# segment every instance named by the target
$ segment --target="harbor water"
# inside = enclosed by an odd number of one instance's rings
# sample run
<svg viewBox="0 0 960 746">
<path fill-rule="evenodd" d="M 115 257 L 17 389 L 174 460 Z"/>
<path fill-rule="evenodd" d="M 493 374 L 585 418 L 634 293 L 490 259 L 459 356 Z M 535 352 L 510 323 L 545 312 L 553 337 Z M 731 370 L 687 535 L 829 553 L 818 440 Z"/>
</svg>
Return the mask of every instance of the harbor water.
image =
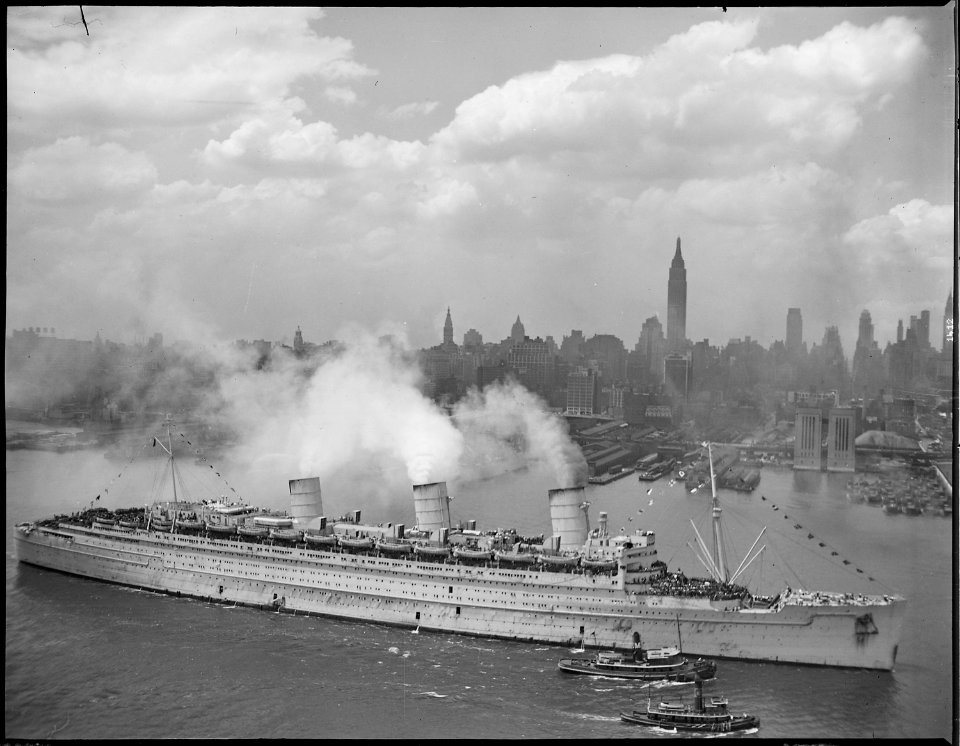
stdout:
<svg viewBox="0 0 960 746">
<path fill-rule="evenodd" d="M 619 711 L 646 706 L 647 696 L 693 699 L 691 684 L 645 687 L 639 682 L 563 674 L 556 668 L 567 647 L 494 640 L 225 606 L 122 588 L 19 565 L 13 556 L 13 524 L 75 510 L 101 494 L 100 504 L 110 508 L 139 505 L 111 483 L 119 469 L 96 450 L 64 454 L 21 450 L 6 452 L 6 586 L 5 735 L 7 739 L 294 738 L 589 738 L 671 737 L 620 722 Z M 704 684 L 704 695 L 726 695 L 733 711 L 758 715 L 761 723 L 755 737 L 774 739 L 917 738 L 956 742 L 955 519 L 937 514 L 887 516 L 878 505 L 854 502 L 847 495 L 851 475 L 803 472 L 764 466 L 759 486 L 752 494 L 720 490 L 727 565 L 734 571 L 763 528 L 761 557 L 744 570 L 740 580 L 755 592 L 776 593 L 785 586 L 864 593 L 903 593 L 909 601 L 894 672 L 831 669 L 784 664 L 719 661 L 717 678 Z M 691 547 L 697 534 L 711 541 L 709 489 L 692 493 L 668 478 L 644 483 L 633 475 L 609 484 L 586 487 L 592 527 L 606 511 L 610 530 L 654 529 L 660 558 L 690 575 L 705 574 Z M 551 534 L 547 493 L 558 486 L 548 472 L 533 466 L 477 481 L 448 483 L 453 521 L 477 519 L 478 528 L 516 528 L 525 535 Z M 414 523 L 410 486 L 374 507 L 354 503 L 355 493 L 324 485 L 324 508 L 333 514 L 363 507 L 365 520 Z M 281 508 L 287 482 L 279 481 L 268 500 L 234 483 L 248 502 Z"/>
</svg>

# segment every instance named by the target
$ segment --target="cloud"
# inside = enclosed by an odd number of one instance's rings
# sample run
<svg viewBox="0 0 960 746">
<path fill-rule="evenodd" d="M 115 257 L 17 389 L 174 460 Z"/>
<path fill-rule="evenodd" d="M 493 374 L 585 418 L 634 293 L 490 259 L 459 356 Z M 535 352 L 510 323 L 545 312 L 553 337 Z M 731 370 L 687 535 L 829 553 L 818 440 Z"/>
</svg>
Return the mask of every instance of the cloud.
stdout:
<svg viewBox="0 0 960 746">
<path fill-rule="evenodd" d="M 352 89 L 341 86 L 327 86 L 324 91 L 326 98 L 332 102 L 345 106 L 352 106 L 358 102 L 358 96 Z"/>
<path fill-rule="evenodd" d="M 889 273 L 901 279 L 912 275 L 927 277 L 927 272 L 946 273 L 954 269 L 951 248 L 956 221 L 955 209 L 949 205 L 932 205 L 924 199 L 913 199 L 890 209 L 888 213 L 864 219 L 851 227 L 843 236 L 843 244 L 852 252 L 855 262 L 872 274 Z"/>
<path fill-rule="evenodd" d="M 339 139 L 335 126 L 323 121 L 305 123 L 293 114 L 303 109 L 302 101 L 288 101 L 256 118 L 247 120 L 222 141 L 210 140 L 203 150 L 202 159 L 208 165 L 218 167 L 227 166 L 261 170 L 268 167 L 274 173 L 318 173 L 317 167 L 324 166 L 336 170 L 368 170 L 378 177 L 369 179 L 372 184 L 391 171 L 402 171 L 418 164 L 423 156 L 423 146 L 417 142 L 404 142 L 366 133 L 345 139 Z"/>
<path fill-rule="evenodd" d="M 832 153 L 849 141 L 860 125 L 862 107 L 887 97 L 891 89 L 907 81 L 926 51 L 912 22 L 895 16 L 865 29 L 843 24 L 820 37 L 797 46 L 781 46 L 767 52 L 749 46 L 758 30 L 756 21 L 700 24 L 672 38 L 645 57 L 620 55 L 558 64 L 548 71 L 517 76 L 501 86 L 493 86 L 460 104 L 453 122 L 434 136 L 434 143 L 459 160 L 506 161 L 519 155 L 535 160 L 565 154 L 587 175 L 625 168 L 645 178 L 744 171 L 778 160 L 802 160 L 805 155 Z"/>
<path fill-rule="evenodd" d="M 439 107 L 439 102 L 435 101 L 423 101 L 421 102 L 414 102 L 401 105 L 391 110 L 386 111 L 382 114 L 386 119 L 401 120 L 405 120 L 430 114 Z"/>
<path fill-rule="evenodd" d="M 157 168 L 144 154 L 131 152 L 121 145 L 114 143 L 93 144 L 85 137 L 60 138 L 53 144 L 27 150 L 9 174 L 10 184 L 19 196 L 42 201 L 88 202 L 103 199 L 130 199 L 133 194 L 150 188 L 157 179 Z"/>
<path fill-rule="evenodd" d="M 102 130 L 104 122 L 141 126 L 193 122 L 232 117 L 288 95 L 295 81 L 313 77 L 330 82 L 355 80 L 374 73 L 354 60 L 350 41 L 316 36 L 309 24 L 323 17 L 321 10 L 289 7 L 279 14 L 274 8 L 231 8 L 226 15 L 221 8 L 181 7 L 176 8 L 138 7 L 135 13 L 123 8 L 99 7 L 94 20 L 100 21 L 89 38 L 77 35 L 76 28 L 37 24 L 33 15 L 49 13 L 39 9 L 20 15 L 8 16 L 8 113 L 13 126 L 31 113 L 57 117 L 85 131 Z"/>
<path fill-rule="evenodd" d="M 213 330 L 224 338 L 270 336 L 308 319 L 311 334 L 325 335 L 345 317 L 373 325 L 387 318 L 424 323 L 421 342 L 440 335 L 428 322 L 452 300 L 458 320 L 501 339 L 518 311 L 536 334 L 557 334 L 572 326 L 636 338 L 641 320 L 664 310 L 666 272 L 676 235 L 683 235 L 691 283 L 689 329 L 698 337 L 748 333 L 770 313 L 714 314 L 704 299 L 714 277 L 748 277 L 765 308 L 782 301 L 770 288 L 801 288 L 797 276 L 824 281 L 840 315 L 850 300 L 838 278 L 853 269 L 858 246 L 876 245 L 883 230 L 896 238 L 884 244 L 891 267 L 913 263 L 907 237 L 940 220 L 935 209 L 919 210 L 914 228 L 890 215 L 868 216 L 915 196 L 938 202 L 897 148 L 877 149 L 895 115 L 903 119 L 903 92 L 923 82 L 924 26 L 896 15 L 869 27 L 843 23 L 807 41 L 764 48 L 758 20 L 701 23 L 640 53 L 558 61 L 523 70 L 460 101 L 441 97 L 441 87 L 409 89 L 388 105 L 370 106 L 356 84 L 373 74 L 348 39 L 324 36 L 323 12 L 307 8 L 102 8 L 90 37 L 58 23 L 73 9 L 24 8 L 8 15 L 8 316 L 15 325 L 78 320 L 78 336 L 135 318 L 151 329 Z M 788 303 L 832 308 L 804 283 L 804 296 Z M 428 118 L 448 108 L 456 114 L 431 135 Z M 926 141 L 909 120 L 900 126 L 920 148 Z M 912 271 L 927 278 L 939 267 L 923 259 Z M 389 136 L 399 128 L 426 134 L 407 140 Z"/>
<path fill-rule="evenodd" d="M 956 218 L 954 207 L 949 205 L 933 205 L 922 199 L 913 199 L 890 208 L 886 214 L 873 216 L 860 221 L 848 229 L 842 236 L 842 246 L 849 271 L 846 275 L 848 294 L 871 313 L 877 329 L 894 330 L 900 319 L 907 325 L 909 318 L 923 310 L 938 310 L 952 287 L 956 270 L 952 249 Z M 897 284 L 897 292 L 893 294 L 888 291 L 891 280 Z M 849 283 L 851 277 L 856 277 L 856 283 Z"/>
</svg>

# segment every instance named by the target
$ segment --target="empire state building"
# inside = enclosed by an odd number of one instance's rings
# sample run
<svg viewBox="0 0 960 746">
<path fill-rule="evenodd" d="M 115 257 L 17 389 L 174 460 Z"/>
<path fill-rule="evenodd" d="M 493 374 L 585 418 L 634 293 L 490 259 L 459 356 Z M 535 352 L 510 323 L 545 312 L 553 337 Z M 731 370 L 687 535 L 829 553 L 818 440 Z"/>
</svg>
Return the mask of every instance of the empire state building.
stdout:
<svg viewBox="0 0 960 746">
<path fill-rule="evenodd" d="M 673 353 L 682 352 L 686 342 L 686 305 L 687 289 L 685 265 L 681 252 L 681 239 L 677 237 L 676 251 L 669 271 L 668 292 L 667 327 L 667 351 Z"/>
</svg>

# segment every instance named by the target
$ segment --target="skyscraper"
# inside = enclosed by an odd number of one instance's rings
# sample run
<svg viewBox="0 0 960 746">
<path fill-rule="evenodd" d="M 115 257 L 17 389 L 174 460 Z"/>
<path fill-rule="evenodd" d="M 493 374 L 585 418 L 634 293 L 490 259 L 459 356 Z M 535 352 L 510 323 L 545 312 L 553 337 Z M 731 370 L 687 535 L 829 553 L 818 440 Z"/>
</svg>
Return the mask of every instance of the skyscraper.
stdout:
<svg viewBox="0 0 960 746">
<path fill-rule="evenodd" d="M 872 323 L 872 319 L 869 311 L 865 309 L 861 314 L 859 324 L 859 334 L 857 342 L 857 348 L 872 348 L 874 340 L 874 327 Z"/>
<path fill-rule="evenodd" d="M 875 338 L 874 327 L 870 313 L 866 309 L 861 312 L 859 324 L 859 334 L 856 344 L 853 360 L 852 372 L 853 380 L 853 396 L 871 397 L 877 393 L 883 385 L 884 379 L 881 352 Z"/>
<path fill-rule="evenodd" d="M 663 361 L 665 354 L 665 342 L 661 324 L 656 316 L 648 318 L 643 324 L 636 348 L 639 352 L 646 371 L 651 374 L 659 375 L 663 369 Z"/>
<path fill-rule="evenodd" d="M 686 344 L 686 303 L 687 289 L 685 265 L 681 252 L 681 239 L 677 237 L 676 251 L 669 270 L 668 291 L 667 340 L 668 351 L 673 352 L 681 352 Z"/>
<path fill-rule="evenodd" d="M 448 308 L 443 331 L 443 344 L 446 346 L 453 344 L 453 325 L 449 306 Z"/>
<path fill-rule="evenodd" d="M 525 336 L 525 329 L 518 315 L 516 320 L 513 325 L 511 331 L 511 340 L 513 344 L 520 344 L 524 342 Z"/>
<path fill-rule="evenodd" d="M 802 350 L 803 337 L 801 309 L 797 307 L 793 307 L 788 309 L 786 324 L 786 338 L 785 345 L 788 355 L 794 357 L 800 354 Z"/>
</svg>

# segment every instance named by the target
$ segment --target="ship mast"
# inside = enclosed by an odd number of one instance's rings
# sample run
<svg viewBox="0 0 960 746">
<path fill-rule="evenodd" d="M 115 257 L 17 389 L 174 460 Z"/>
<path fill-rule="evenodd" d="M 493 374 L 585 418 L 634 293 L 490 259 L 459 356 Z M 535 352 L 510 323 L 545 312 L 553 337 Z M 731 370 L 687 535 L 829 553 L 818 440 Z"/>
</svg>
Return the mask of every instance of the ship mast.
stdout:
<svg viewBox="0 0 960 746">
<path fill-rule="evenodd" d="M 728 581 L 728 573 L 721 538 L 721 509 L 717 495 L 711 444 L 707 443 L 710 472 L 712 499 L 713 535 L 713 563 L 719 574 L 718 580 L 724 583 Z"/>
<path fill-rule="evenodd" d="M 716 490 L 716 480 L 712 457 L 712 449 L 710 443 L 705 443 L 708 453 L 710 468 L 712 497 L 713 535 L 713 550 L 711 554 L 692 520 L 691 523 L 697 542 L 698 547 L 688 544 L 714 580 L 720 583 L 731 584 L 762 554 L 766 547 L 766 544 L 754 552 L 766 529 L 762 530 L 732 576 L 728 572 L 722 538 L 721 515 L 722 510 L 719 503 Z"/>
<path fill-rule="evenodd" d="M 170 532 L 172 533 L 176 526 L 176 521 L 178 513 L 178 499 L 176 489 L 176 475 L 173 450 L 172 442 L 171 423 L 170 415 L 168 413 L 166 422 L 168 442 L 165 446 L 160 438 L 154 437 L 154 446 L 159 445 L 169 456 L 174 503 L 174 515 L 171 523 Z"/>
<path fill-rule="evenodd" d="M 178 501 L 176 490 L 176 477 L 174 465 L 174 459 L 172 443 L 171 424 L 170 416 L 168 414 L 166 423 L 167 427 L 168 443 L 168 449 L 171 471 L 171 479 L 175 505 Z"/>
</svg>

